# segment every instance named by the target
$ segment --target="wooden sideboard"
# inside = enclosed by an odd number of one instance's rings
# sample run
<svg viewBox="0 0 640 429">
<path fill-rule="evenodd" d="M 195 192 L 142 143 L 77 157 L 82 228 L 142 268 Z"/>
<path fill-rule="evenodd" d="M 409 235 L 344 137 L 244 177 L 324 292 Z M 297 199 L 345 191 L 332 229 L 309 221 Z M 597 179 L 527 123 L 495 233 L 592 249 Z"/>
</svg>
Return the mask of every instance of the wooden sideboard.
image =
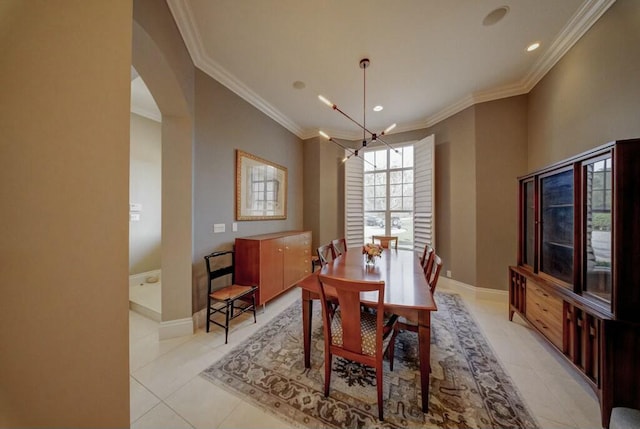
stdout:
<svg viewBox="0 0 640 429">
<path fill-rule="evenodd" d="M 509 267 L 510 318 L 517 312 L 543 335 L 587 379 L 599 398 L 603 427 L 607 427 L 613 407 L 640 408 L 640 368 L 637 363 L 640 352 L 640 225 L 640 199 L 637 195 L 640 188 L 640 176 L 637 172 L 640 164 L 640 139 L 612 142 L 519 178 L 519 224 L 517 266 Z"/>
<path fill-rule="evenodd" d="M 257 296 L 257 304 L 264 304 L 296 284 L 296 282 L 310 273 L 311 243 L 311 231 L 287 231 L 240 238 L 235 239 L 235 279 L 238 284 L 256 284 L 259 288 Z"/>
</svg>

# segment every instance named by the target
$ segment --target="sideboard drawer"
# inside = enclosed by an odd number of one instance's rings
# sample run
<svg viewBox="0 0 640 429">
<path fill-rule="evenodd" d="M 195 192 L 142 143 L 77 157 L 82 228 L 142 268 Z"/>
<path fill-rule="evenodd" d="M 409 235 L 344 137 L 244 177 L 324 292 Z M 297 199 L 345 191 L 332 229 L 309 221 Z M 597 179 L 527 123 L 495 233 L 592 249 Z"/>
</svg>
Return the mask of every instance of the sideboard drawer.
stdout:
<svg viewBox="0 0 640 429">
<path fill-rule="evenodd" d="M 556 296 L 529 280 L 527 281 L 526 296 L 526 318 L 556 346 L 561 349 L 563 345 L 563 303 L 562 299 Z"/>
</svg>

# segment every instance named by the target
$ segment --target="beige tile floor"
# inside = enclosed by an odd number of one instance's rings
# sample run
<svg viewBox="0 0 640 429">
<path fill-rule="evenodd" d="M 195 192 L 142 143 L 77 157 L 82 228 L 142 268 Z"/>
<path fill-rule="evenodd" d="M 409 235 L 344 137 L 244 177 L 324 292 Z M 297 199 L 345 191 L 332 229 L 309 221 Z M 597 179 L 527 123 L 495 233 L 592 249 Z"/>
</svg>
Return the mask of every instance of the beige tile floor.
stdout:
<svg viewBox="0 0 640 429">
<path fill-rule="evenodd" d="M 192 336 L 158 341 L 158 323 L 130 311 L 130 360 L 131 428 L 290 428 L 288 424 L 201 378 L 198 374 L 262 326 L 300 296 L 299 289 L 293 289 L 267 305 L 265 311 L 258 314 L 258 323 L 254 324 L 251 316 L 234 320 L 228 345 L 224 345 L 224 331 L 215 326 L 209 334 L 200 329 Z M 456 288 L 444 277 L 438 284 L 439 290 L 448 290 L 460 293 L 506 371 L 516 383 L 525 402 L 542 428 L 601 428 L 598 402 L 592 390 L 577 373 L 535 332 L 515 315 L 513 323 L 507 320 L 507 296 L 499 296 L 490 300 L 477 298 Z"/>
</svg>

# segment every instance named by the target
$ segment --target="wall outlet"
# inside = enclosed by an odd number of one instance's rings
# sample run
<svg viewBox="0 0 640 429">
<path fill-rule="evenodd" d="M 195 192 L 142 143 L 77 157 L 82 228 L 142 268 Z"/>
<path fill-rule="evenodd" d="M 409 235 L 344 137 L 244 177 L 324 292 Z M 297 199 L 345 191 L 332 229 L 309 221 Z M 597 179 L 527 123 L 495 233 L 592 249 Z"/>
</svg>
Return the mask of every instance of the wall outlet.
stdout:
<svg viewBox="0 0 640 429">
<path fill-rule="evenodd" d="M 140 213 L 130 213 L 130 221 L 140 221 Z"/>
<path fill-rule="evenodd" d="M 216 233 L 221 233 L 225 232 L 225 224 L 223 223 L 221 224 L 214 224 L 213 228 L 213 232 Z"/>
<path fill-rule="evenodd" d="M 238 223 L 234 222 L 232 224 L 232 230 L 233 232 L 237 232 L 238 230 L 237 224 Z"/>
<path fill-rule="evenodd" d="M 450 270 L 447 270 L 446 272 L 446 276 L 449 278 L 453 277 L 452 276 L 452 274 Z"/>
</svg>

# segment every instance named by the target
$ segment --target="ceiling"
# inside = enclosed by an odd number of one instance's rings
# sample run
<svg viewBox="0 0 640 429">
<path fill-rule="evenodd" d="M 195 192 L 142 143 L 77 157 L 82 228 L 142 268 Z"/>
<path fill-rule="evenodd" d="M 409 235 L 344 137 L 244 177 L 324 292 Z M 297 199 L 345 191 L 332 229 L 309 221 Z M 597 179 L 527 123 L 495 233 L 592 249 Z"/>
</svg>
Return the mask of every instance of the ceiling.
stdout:
<svg viewBox="0 0 640 429">
<path fill-rule="evenodd" d="M 606 10 L 615 0 L 321 0 L 168 0 L 168 4 L 195 65 L 302 139 L 317 136 L 320 129 L 337 138 L 356 139 L 363 137 L 360 128 L 318 100 L 320 93 L 361 124 L 366 120 L 367 129 L 378 132 L 397 122 L 396 132 L 428 127 L 476 103 L 527 93 Z M 509 9 L 503 19 L 492 25 L 482 23 L 491 11 L 503 6 Z M 371 60 L 366 71 L 366 105 L 363 70 L 358 65 L 363 57 Z M 527 53 L 526 47 L 537 40 L 541 45 L 539 49 Z M 385 107 L 380 113 L 371 110 L 376 104 Z M 293 86 L 298 80 L 304 84 L 300 90 Z"/>
</svg>

